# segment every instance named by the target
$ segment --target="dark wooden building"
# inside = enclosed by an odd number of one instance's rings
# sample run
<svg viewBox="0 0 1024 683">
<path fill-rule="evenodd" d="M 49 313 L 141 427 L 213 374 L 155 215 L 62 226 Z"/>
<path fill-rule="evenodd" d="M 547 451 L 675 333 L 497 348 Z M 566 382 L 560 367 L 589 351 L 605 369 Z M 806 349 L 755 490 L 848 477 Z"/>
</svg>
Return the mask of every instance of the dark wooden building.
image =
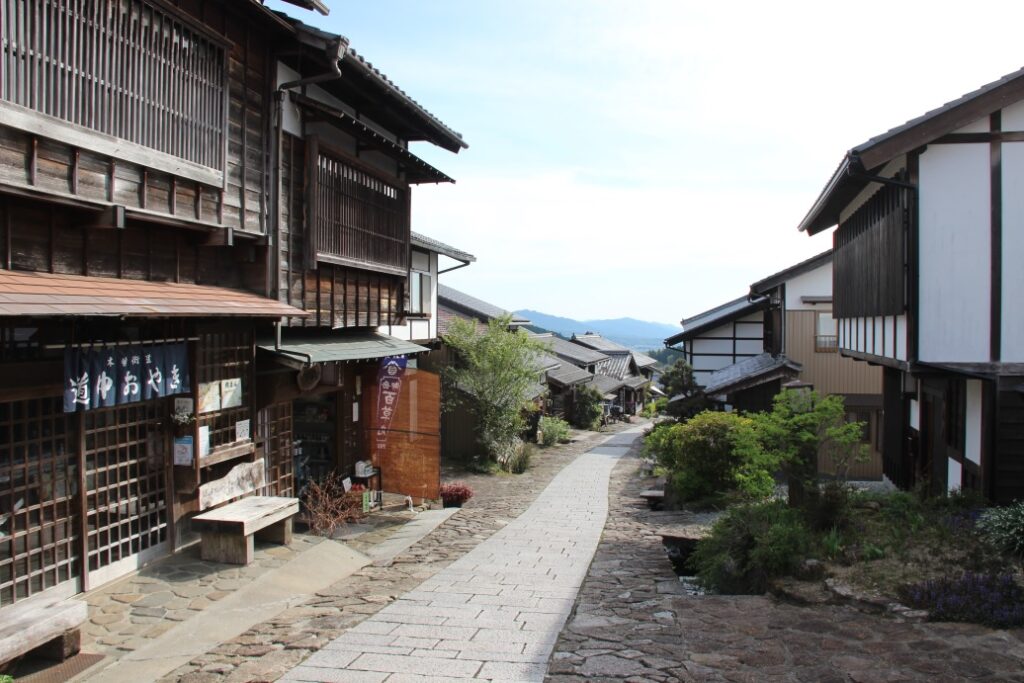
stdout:
<svg viewBox="0 0 1024 683">
<path fill-rule="evenodd" d="M 404 430 L 414 423 L 437 450 L 437 405 L 421 400 L 415 413 L 381 419 L 383 357 L 403 360 L 420 348 L 375 332 L 379 326 L 404 323 L 410 258 L 410 185 L 451 180 L 408 152 L 409 140 L 427 140 L 453 151 L 465 146 L 461 139 L 351 50 L 346 40 L 295 22 L 253 0 L 128 0 L 75 3 L 58 0 L 8 0 L 0 4 L 0 558 L 0 609 L 37 596 L 69 595 L 98 586 L 190 542 L 189 517 L 219 502 L 209 484 L 244 479 L 265 494 L 297 495 L 293 414 L 330 421 L 314 438 L 336 440 L 332 466 L 348 469 L 356 459 L 407 458 L 366 434 Z M 406 403 L 429 378 L 404 375 Z M 323 396 L 335 396 L 333 412 L 319 414 Z M 290 342 L 315 346 L 303 355 Z"/>
<path fill-rule="evenodd" d="M 961 488 L 976 490 L 1002 503 L 1024 495 L 1024 310 L 1011 299 L 1023 286 L 1024 208 L 1019 199 L 1024 167 L 1024 70 L 1020 70 L 850 149 L 798 228 L 812 235 L 837 226 L 834 235 L 834 308 L 840 354 L 883 368 L 884 402 L 883 453 L 886 476 L 903 488 L 926 483 L 936 494 Z"/>
</svg>

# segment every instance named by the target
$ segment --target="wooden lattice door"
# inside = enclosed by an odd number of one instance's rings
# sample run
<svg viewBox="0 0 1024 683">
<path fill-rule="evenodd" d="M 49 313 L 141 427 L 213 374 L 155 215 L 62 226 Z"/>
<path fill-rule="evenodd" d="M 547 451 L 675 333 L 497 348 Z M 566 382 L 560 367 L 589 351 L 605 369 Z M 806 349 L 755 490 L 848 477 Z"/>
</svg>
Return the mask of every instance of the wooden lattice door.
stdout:
<svg viewBox="0 0 1024 683">
<path fill-rule="evenodd" d="M 162 422 L 169 413 L 166 402 L 159 400 L 82 413 L 86 500 L 88 586 L 94 587 L 131 571 L 167 550 L 168 526 L 166 459 L 167 438 Z"/>
<path fill-rule="evenodd" d="M 62 585 L 70 595 L 78 590 L 78 578 L 81 570 L 78 501 L 79 476 L 75 448 L 75 421 L 64 414 L 61 397 L 0 402 L 0 607 Z"/>
</svg>

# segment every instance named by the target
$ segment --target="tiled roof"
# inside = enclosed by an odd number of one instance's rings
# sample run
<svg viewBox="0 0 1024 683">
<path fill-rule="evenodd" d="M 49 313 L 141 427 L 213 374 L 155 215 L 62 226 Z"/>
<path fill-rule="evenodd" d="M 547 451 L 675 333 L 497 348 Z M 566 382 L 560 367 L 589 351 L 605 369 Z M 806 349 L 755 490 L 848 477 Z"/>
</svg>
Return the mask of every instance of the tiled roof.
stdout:
<svg viewBox="0 0 1024 683">
<path fill-rule="evenodd" d="M 439 283 L 438 288 L 438 301 L 447 305 L 452 308 L 459 309 L 483 320 L 487 320 L 512 314 L 512 325 L 524 325 L 529 324 L 529 320 L 506 310 Z"/>
<path fill-rule="evenodd" d="M 629 348 L 605 338 L 598 334 L 589 332 L 581 335 L 573 335 L 572 341 L 592 349 L 606 353 L 625 353 L 630 352 Z"/>
<path fill-rule="evenodd" d="M 590 385 L 599 392 L 602 396 L 616 392 L 624 385 L 623 381 L 619 379 L 605 375 L 595 375 L 593 380 Z"/>
<path fill-rule="evenodd" d="M 794 377 L 802 371 L 802 365 L 789 359 L 783 355 L 775 356 L 766 352 L 743 360 L 716 371 L 710 375 L 704 389 L 706 395 L 720 394 L 758 385 L 775 379 L 781 376 Z"/>
<path fill-rule="evenodd" d="M 657 367 L 660 365 L 658 361 L 650 356 L 636 351 L 632 351 L 633 358 L 638 367 L 642 368 L 653 367 Z"/>
<path fill-rule="evenodd" d="M 307 316 L 306 312 L 275 300 L 242 291 L 214 286 L 47 273 L 0 270 L 0 315 L 25 316 L 107 316 L 156 317 L 268 317 Z"/>
<path fill-rule="evenodd" d="M 606 355 L 599 352 L 556 336 L 552 332 L 542 334 L 532 334 L 534 338 L 548 346 L 555 355 L 577 365 L 582 366 L 599 363 L 608 359 Z"/>
<path fill-rule="evenodd" d="M 352 68 L 360 72 L 384 92 L 412 113 L 434 133 L 432 142 L 452 151 L 468 147 L 461 134 L 453 130 L 406 93 L 371 63 L 350 47 L 348 39 L 343 36 L 331 33 L 305 23 L 282 12 L 274 12 L 297 30 L 303 31 L 329 43 L 341 40 L 345 47 L 345 54 L 340 65 L 342 70 Z"/>
<path fill-rule="evenodd" d="M 892 159 L 929 143 L 935 138 L 960 128 L 1003 107 L 1021 100 L 1024 95 L 1024 67 L 923 114 L 853 147 L 845 154 L 813 205 L 798 226 L 799 230 L 814 234 L 838 224 L 840 211 L 871 181 L 866 177 Z"/>
<path fill-rule="evenodd" d="M 683 331 L 665 340 L 666 345 L 671 346 L 694 338 L 701 333 L 709 329 L 738 318 L 764 307 L 765 303 L 749 301 L 748 297 L 744 295 L 691 317 L 682 320 Z"/>
<path fill-rule="evenodd" d="M 781 284 L 800 275 L 817 269 L 832 261 L 832 249 L 830 249 L 798 263 L 765 278 L 751 285 L 751 291 L 752 295 L 764 294 Z"/>
<path fill-rule="evenodd" d="M 632 374 L 630 371 L 631 367 L 630 360 L 631 358 L 629 354 L 616 354 L 611 356 L 608 364 L 598 369 L 600 373 L 622 379 Z"/>
<path fill-rule="evenodd" d="M 411 242 L 413 246 L 419 247 L 446 256 L 450 258 L 468 263 L 476 261 L 476 257 L 468 253 L 446 244 L 437 240 L 413 231 L 411 234 Z"/>
<path fill-rule="evenodd" d="M 570 386 L 590 381 L 594 376 L 585 370 L 567 362 L 562 362 L 559 367 L 547 371 L 547 377 L 549 381 L 561 386 Z"/>
</svg>

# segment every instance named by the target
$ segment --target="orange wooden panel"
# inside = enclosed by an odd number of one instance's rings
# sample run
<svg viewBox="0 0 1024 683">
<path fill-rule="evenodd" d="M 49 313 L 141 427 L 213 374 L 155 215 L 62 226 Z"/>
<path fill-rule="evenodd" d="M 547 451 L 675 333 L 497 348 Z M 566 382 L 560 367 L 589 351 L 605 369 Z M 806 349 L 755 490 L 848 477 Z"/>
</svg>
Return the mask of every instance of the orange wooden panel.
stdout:
<svg viewBox="0 0 1024 683">
<path fill-rule="evenodd" d="M 417 369 L 406 369 L 396 407 L 389 425 L 382 431 L 382 420 L 377 411 L 378 389 L 375 376 L 369 391 L 364 391 L 365 401 L 363 409 L 367 418 L 365 422 L 367 426 L 366 443 L 372 453 L 374 465 L 381 470 L 382 488 L 386 492 L 412 496 L 415 500 L 438 499 L 440 478 L 440 379 L 436 374 Z"/>
</svg>

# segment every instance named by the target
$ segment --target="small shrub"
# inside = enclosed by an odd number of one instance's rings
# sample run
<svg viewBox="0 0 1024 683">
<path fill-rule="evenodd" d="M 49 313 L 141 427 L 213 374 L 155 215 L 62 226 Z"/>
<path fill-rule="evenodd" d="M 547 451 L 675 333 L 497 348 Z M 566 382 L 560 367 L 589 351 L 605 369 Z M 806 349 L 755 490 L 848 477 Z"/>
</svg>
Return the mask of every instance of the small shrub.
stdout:
<svg viewBox="0 0 1024 683">
<path fill-rule="evenodd" d="M 513 474 L 520 474 L 524 472 L 528 469 L 534 450 L 534 445 L 517 440 L 505 448 L 498 458 L 498 464 L 502 471 Z"/>
<path fill-rule="evenodd" d="M 751 419 L 735 413 L 705 411 L 684 423 L 656 426 L 646 440 L 646 449 L 664 466 L 673 472 L 671 482 L 675 493 L 684 501 L 702 500 L 733 493 L 749 498 L 764 498 L 774 491 L 773 474 L 779 462 L 761 450 Z"/>
<path fill-rule="evenodd" d="M 540 418 L 539 427 L 542 433 L 542 442 L 545 447 L 549 447 L 559 443 L 563 443 L 569 441 L 570 431 L 569 424 L 563 420 L 555 417 L 544 416 Z"/>
<path fill-rule="evenodd" d="M 307 484 L 302 497 L 304 506 L 307 512 L 310 529 L 318 535 L 330 538 L 339 527 L 349 522 L 357 521 L 364 516 L 362 509 L 362 489 L 345 492 L 342 479 L 335 471 L 318 481 L 314 479 Z"/>
<path fill-rule="evenodd" d="M 1024 502 L 1017 502 L 1009 506 L 992 508 L 981 514 L 977 521 L 977 529 L 983 538 L 1001 552 L 1006 553 L 1018 559 L 1024 559 Z"/>
<path fill-rule="evenodd" d="M 1024 591 L 1016 582 L 1011 574 L 978 574 L 967 572 L 960 577 L 931 580 L 909 586 L 903 590 L 903 598 L 912 606 L 929 611 L 931 620 L 978 623 L 998 628 L 1006 628 L 1024 625 Z"/>
<path fill-rule="evenodd" d="M 722 593 L 733 594 L 758 594 L 764 592 L 770 579 L 791 573 L 797 569 L 814 545 L 812 536 L 798 512 L 787 507 L 784 501 L 775 501 L 733 507 L 715 523 L 709 536 L 699 542 L 689 561 L 690 566 L 698 575 L 703 585 Z"/>
<path fill-rule="evenodd" d="M 580 429 L 596 430 L 600 425 L 600 421 L 603 414 L 602 397 L 599 391 L 590 386 L 584 386 L 578 389 L 573 404 L 573 412 L 571 420 L 573 425 Z"/>
<path fill-rule="evenodd" d="M 472 498 L 474 494 L 471 488 L 462 482 L 443 483 L 440 488 L 440 495 L 442 502 L 445 507 L 456 506 L 460 506 L 467 501 Z"/>
</svg>

